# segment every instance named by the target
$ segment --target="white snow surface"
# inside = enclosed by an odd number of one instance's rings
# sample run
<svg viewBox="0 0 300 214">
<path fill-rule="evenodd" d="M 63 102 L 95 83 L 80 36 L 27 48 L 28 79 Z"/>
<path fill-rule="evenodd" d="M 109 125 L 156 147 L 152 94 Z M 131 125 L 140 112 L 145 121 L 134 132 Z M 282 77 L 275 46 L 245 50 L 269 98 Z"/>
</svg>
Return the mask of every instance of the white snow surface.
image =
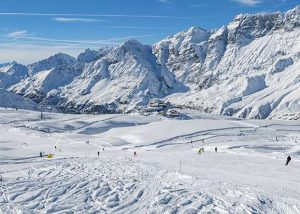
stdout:
<svg viewBox="0 0 300 214">
<path fill-rule="evenodd" d="M 155 116 L 142 116 L 138 114 L 86 115 L 44 113 L 44 119 L 40 119 L 40 113 L 33 111 L 0 109 L 0 174 L 3 178 L 0 182 L 0 213 L 149 213 L 281 213 L 296 214 L 300 212 L 300 134 L 300 121 L 254 120 L 242 120 L 184 110 L 180 111 L 189 120 L 178 120 Z M 53 159 L 39 157 L 39 151 L 45 154 L 54 153 Z M 293 158 L 289 165 L 285 167 L 285 159 L 289 154 Z M 198 154 L 199 147 L 206 149 L 204 153 Z M 138 154 L 133 157 L 133 150 Z M 219 152 L 213 151 L 216 146 Z M 100 156 L 96 155 L 99 150 Z"/>
</svg>

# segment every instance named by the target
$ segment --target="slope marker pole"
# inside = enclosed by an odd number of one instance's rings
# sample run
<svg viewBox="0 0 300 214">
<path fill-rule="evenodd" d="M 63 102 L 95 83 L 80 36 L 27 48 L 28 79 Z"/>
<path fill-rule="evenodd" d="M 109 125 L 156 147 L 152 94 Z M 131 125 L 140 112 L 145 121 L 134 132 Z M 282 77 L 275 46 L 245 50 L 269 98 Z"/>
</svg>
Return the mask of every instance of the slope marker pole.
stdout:
<svg viewBox="0 0 300 214">
<path fill-rule="evenodd" d="M 179 173 L 181 173 L 181 163 L 182 161 L 180 159 L 179 164 Z"/>
</svg>

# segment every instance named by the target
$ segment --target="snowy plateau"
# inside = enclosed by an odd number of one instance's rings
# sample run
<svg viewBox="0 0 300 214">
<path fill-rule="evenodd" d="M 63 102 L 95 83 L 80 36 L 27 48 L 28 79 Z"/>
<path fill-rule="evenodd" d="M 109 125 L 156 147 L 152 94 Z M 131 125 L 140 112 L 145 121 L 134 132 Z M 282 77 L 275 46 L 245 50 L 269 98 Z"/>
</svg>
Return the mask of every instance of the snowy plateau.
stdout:
<svg viewBox="0 0 300 214">
<path fill-rule="evenodd" d="M 92 50 L 88 49 L 76 58 L 60 53 L 30 65 L 24 65 L 14 62 L 0 65 L 0 214 L 58 213 L 63 214 L 75 213 L 162 214 L 195 214 L 199 213 L 218 214 L 300 214 L 300 30 L 300 6 L 289 11 L 285 12 L 238 15 L 231 23 L 216 30 L 206 30 L 194 27 L 162 40 L 151 46 L 142 44 L 135 40 L 126 41 L 121 46 Z M 159 105 L 165 106 L 165 113 L 155 111 Z M 292 159 L 287 166 L 286 161 L 289 155 Z"/>
<path fill-rule="evenodd" d="M 0 213 L 127 213 L 150 214 L 173 213 L 195 214 L 199 213 L 242 214 L 246 213 L 283 214 L 300 214 L 300 134 L 300 121 L 247 120 L 202 113 L 194 110 L 183 110 L 179 113 L 189 118 L 184 120 L 164 117 L 157 115 L 144 116 L 137 113 L 125 114 L 108 114 L 102 115 L 46 113 L 41 121 L 39 111 L 19 110 L 1 109 L 0 110 L 0 176 Z M 289 154 L 292 158 L 290 164 L 285 167 L 285 160 Z M 199 148 L 203 147 L 205 151 L 199 154 Z M 41 151 L 43 156 L 39 156 Z"/>
</svg>

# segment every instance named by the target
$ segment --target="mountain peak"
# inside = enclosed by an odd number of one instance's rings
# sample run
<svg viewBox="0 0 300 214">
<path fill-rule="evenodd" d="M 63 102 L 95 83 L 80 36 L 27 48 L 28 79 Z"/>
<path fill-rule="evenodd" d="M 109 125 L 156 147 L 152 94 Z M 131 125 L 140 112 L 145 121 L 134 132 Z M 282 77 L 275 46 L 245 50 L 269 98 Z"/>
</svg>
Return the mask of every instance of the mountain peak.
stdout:
<svg viewBox="0 0 300 214">
<path fill-rule="evenodd" d="M 97 50 L 86 49 L 86 50 L 78 55 L 77 60 L 78 62 L 83 63 L 89 63 L 99 59 L 105 56 L 110 52 L 112 48 L 106 47 L 105 48 L 101 48 Z"/>
<path fill-rule="evenodd" d="M 126 40 L 121 46 L 122 47 L 126 47 L 130 48 L 135 47 L 133 48 L 138 47 L 144 46 L 142 43 L 135 39 L 128 39 L 130 40 Z"/>
<path fill-rule="evenodd" d="M 291 13 L 295 13 L 300 14 L 300 5 L 298 5 L 294 8 L 289 10 L 284 14 Z"/>
<path fill-rule="evenodd" d="M 12 65 L 19 64 L 15 61 L 11 61 L 13 62 L 9 62 L 1 64 L 0 63 L 0 67 L 4 67 Z"/>
<path fill-rule="evenodd" d="M 207 30 L 203 28 L 197 26 L 193 26 L 191 27 L 187 30 L 185 31 L 188 33 L 194 33 L 203 32 L 207 32 Z"/>
<path fill-rule="evenodd" d="M 133 39 L 129 39 L 131 40 L 126 40 L 122 45 L 114 49 L 116 50 L 113 52 L 114 57 L 120 59 L 124 57 L 127 53 L 130 53 L 136 56 L 137 57 L 144 53 L 144 54 L 150 52 L 151 52 L 151 47 L 146 45 L 144 45 L 137 40 Z"/>
<path fill-rule="evenodd" d="M 300 5 L 298 5 L 298 6 L 288 11 L 284 14 L 284 22 L 286 26 L 286 28 L 287 30 L 291 30 L 296 27 L 300 27 Z"/>
<path fill-rule="evenodd" d="M 79 54 L 77 58 L 78 61 L 84 63 L 88 63 L 93 61 L 97 59 L 99 54 L 99 52 L 95 50 L 92 50 L 88 48 L 89 49 L 87 49 L 82 53 Z"/>
<path fill-rule="evenodd" d="M 293 28 L 298 27 L 300 26 L 300 5 L 299 5 L 294 8 L 283 13 L 276 11 L 278 12 L 269 13 L 265 12 L 253 14 L 240 14 L 235 17 L 233 21 L 229 24 L 229 28 L 236 28 L 236 27 L 240 28 L 244 27 L 247 28 L 251 27 L 250 28 L 255 26 L 257 28 L 261 27 L 263 31 L 270 30 L 271 28 L 275 29 L 279 29 L 283 28 L 288 30 L 292 30 Z"/>
<path fill-rule="evenodd" d="M 62 53 L 58 53 L 45 59 L 29 65 L 28 64 L 29 72 L 31 75 L 36 73 L 40 71 L 52 69 L 52 68 L 60 66 L 71 66 L 76 63 L 76 59 L 73 57 L 69 55 Z"/>
<path fill-rule="evenodd" d="M 69 62 L 74 63 L 75 63 L 76 59 L 73 57 L 67 54 L 63 53 L 59 52 L 61 53 L 58 53 L 54 55 L 49 57 L 50 58 L 45 59 L 46 61 L 49 60 L 47 61 L 54 59 L 60 60 L 61 62 L 66 63 L 64 62 L 71 63 Z"/>
</svg>

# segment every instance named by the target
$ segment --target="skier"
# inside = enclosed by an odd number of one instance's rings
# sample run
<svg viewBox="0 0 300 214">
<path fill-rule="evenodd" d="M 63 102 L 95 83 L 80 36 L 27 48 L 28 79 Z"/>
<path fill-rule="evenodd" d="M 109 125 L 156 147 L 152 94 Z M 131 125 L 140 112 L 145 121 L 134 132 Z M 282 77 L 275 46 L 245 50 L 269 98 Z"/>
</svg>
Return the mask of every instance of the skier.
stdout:
<svg viewBox="0 0 300 214">
<path fill-rule="evenodd" d="M 42 159 L 43 154 L 42 156 L 42 152 L 40 152 L 40 156 Z"/>
<path fill-rule="evenodd" d="M 291 157 L 289 156 L 288 155 L 286 162 L 286 166 L 288 166 L 289 162 L 291 161 Z"/>
<path fill-rule="evenodd" d="M 217 147 L 215 147 L 215 152 L 217 152 Z"/>
<path fill-rule="evenodd" d="M 136 151 L 134 151 L 134 157 L 138 156 L 137 155 Z"/>
<path fill-rule="evenodd" d="M 99 157 L 100 153 L 100 152 L 98 151 L 97 153 Z"/>
<path fill-rule="evenodd" d="M 55 149 L 57 149 L 57 146 L 55 146 Z"/>
<path fill-rule="evenodd" d="M 190 142 L 192 146 L 192 148 L 194 148 L 193 143 L 193 141 Z"/>
<path fill-rule="evenodd" d="M 202 150 L 202 148 L 200 146 L 198 153 L 199 154 L 201 154 Z"/>
<path fill-rule="evenodd" d="M 204 153 L 204 147 L 202 147 L 202 153 Z"/>
</svg>

